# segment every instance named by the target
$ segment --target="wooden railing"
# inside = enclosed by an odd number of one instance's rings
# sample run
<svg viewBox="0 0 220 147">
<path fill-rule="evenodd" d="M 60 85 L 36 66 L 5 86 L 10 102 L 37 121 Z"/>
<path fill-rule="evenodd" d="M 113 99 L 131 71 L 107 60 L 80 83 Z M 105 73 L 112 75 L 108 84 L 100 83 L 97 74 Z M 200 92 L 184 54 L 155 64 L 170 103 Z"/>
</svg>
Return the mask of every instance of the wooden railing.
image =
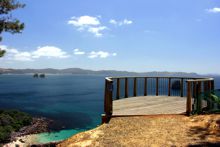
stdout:
<svg viewBox="0 0 220 147">
<path fill-rule="evenodd" d="M 192 99 L 197 95 L 202 92 L 207 91 L 214 89 L 214 79 L 212 78 L 205 78 L 185 77 L 109 77 L 105 78 L 105 87 L 104 106 L 104 110 L 105 114 L 102 115 L 102 122 L 108 122 L 110 119 L 113 113 L 113 100 L 117 100 L 123 98 L 133 97 L 140 96 L 146 96 L 150 95 L 157 96 L 161 95 L 168 96 L 174 96 L 187 97 L 186 110 L 186 114 L 190 115 L 192 111 L 192 103 L 193 105 Z"/>
<path fill-rule="evenodd" d="M 199 96 L 202 94 L 200 93 L 205 93 L 209 94 L 215 89 L 214 84 L 214 79 L 212 78 L 206 78 L 204 79 L 200 79 L 188 80 L 187 83 L 187 96 L 186 113 L 188 115 L 190 115 L 193 109 L 192 108 L 196 99 L 197 99 L 196 103 L 198 103 L 194 105 L 197 105 L 199 110 L 197 111 L 201 111 L 202 109 L 202 100 L 199 100 L 198 102 Z M 207 100 L 207 109 L 209 109 L 210 105 L 210 104 Z M 194 103 L 193 101 L 194 98 Z"/>
</svg>

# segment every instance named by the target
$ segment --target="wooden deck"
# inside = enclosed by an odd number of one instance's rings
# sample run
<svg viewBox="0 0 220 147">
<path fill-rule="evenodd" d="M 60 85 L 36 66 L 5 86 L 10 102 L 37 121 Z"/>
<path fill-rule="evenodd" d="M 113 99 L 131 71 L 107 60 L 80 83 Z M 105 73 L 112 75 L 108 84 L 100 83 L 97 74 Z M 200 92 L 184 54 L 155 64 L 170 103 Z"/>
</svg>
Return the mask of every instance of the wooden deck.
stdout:
<svg viewBox="0 0 220 147">
<path fill-rule="evenodd" d="M 117 100 L 113 101 L 113 116 L 116 115 L 140 115 L 159 114 L 178 114 L 186 112 L 186 99 L 185 97 L 161 96 L 142 96 L 140 97 L 134 97 Z"/>
</svg>

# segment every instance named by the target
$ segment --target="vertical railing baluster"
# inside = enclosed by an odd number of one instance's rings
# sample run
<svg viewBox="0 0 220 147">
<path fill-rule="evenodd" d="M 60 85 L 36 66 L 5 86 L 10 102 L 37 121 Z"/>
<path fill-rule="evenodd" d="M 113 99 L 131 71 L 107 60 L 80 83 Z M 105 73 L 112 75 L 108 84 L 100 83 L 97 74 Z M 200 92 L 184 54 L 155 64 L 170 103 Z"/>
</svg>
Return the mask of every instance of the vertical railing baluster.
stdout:
<svg viewBox="0 0 220 147">
<path fill-rule="evenodd" d="M 202 82 L 204 83 L 203 90 L 204 94 L 205 92 L 205 95 L 208 90 L 208 82 L 206 81 Z"/>
<path fill-rule="evenodd" d="M 183 97 L 183 78 L 181 78 L 181 83 L 180 87 L 181 85 L 180 89 L 181 91 L 180 96 Z"/>
<path fill-rule="evenodd" d="M 191 84 L 192 82 L 191 81 L 187 81 L 187 100 L 186 111 L 187 115 L 190 115 L 192 111 L 192 97 Z"/>
<path fill-rule="evenodd" d="M 159 83 L 159 78 L 157 76 L 156 81 L 156 95 L 157 97 L 159 93 L 158 88 L 159 84 L 158 81 Z"/>
<path fill-rule="evenodd" d="M 208 99 L 207 103 L 207 107 L 209 110 L 212 106 L 212 104 L 210 100 L 211 96 L 212 86 L 212 82 L 210 81 L 208 81 L 207 85 L 207 89 L 208 95 L 207 95 L 209 99 Z"/>
<path fill-rule="evenodd" d="M 199 81 L 197 87 L 197 98 L 196 96 L 197 100 L 197 109 L 200 114 L 202 110 L 202 102 L 201 89 L 202 84 L 201 81 Z"/>
<path fill-rule="evenodd" d="M 213 91 L 215 87 L 214 80 L 212 80 L 211 83 L 211 90 Z"/>
<path fill-rule="evenodd" d="M 135 76 L 134 81 L 133 85 L 134 83 L 133 88 L 133 96 L 136 97 L 137 95 L 137 78 Z"/>
<path fill-rule="evenodd" d="M 196 88 L 197 82 L 194 81 L 193 84 L 193 97 L 196 98 L 197 97 L 196 93 L 197 95 Z"/>
<path fill-rule="evenodd" d="M 168 96 L 171 96 L 171 78 L 167 79 L 169 80 L 168 83 Z"/>
<path fill-rule="evenodd" d="M 128 96 L 128 78 L 125 78 L 125 96 L 123 97 L 127 98 Z"/>
<path fill-rule="evenodd" d="M 148 89 L 147 82 L 147 78 L 145 76 L 144 81 L 144 96 L 147 96 L 147 87 Z"/>
<path fill-rule="evenodd" d="M 117 88 L 116 95 L 116 99 L 119 99 L 120 97 L 120 78 L 117 78 Z"/>
</svg>

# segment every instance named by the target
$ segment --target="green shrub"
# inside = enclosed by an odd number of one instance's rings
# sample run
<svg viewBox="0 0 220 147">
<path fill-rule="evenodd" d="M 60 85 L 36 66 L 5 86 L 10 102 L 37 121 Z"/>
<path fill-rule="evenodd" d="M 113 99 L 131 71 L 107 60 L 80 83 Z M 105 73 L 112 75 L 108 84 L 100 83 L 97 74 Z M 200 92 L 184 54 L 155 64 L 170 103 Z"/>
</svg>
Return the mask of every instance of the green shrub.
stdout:
<svg viewBox="0 0 220 147">
<path fill-rule="evenodd" d="M 10 135 L 12 131 L 17 131 L 21 128 L 25 126 L 30 125 L 32 121 L 32 117 L 28 114 L 27 113 L 21 112 L 17 110 L 0 110 L 0 142 L 5 142 L 9 140 L 10 139 Z"/>
</svg>

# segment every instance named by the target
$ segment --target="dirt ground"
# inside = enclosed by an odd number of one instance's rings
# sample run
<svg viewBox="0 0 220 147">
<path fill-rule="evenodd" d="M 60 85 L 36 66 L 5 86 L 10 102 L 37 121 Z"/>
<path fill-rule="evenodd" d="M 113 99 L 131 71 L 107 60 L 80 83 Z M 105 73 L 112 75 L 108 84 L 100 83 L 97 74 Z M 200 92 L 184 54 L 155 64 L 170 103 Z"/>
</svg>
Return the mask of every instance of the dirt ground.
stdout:
<svg viewBox="0 0 220 147">
<path fill-rule="evenodd" d="M 188 117 L 183 115 L 155 115 L 151 116 L 129 117 L 120 117 L 112 118 L 109 124 L 105 124 L 98 127 L 92 130 L 80 133 L 71 137 L 57 146 L 60 147 L 86 146 L 116 147 L 130 146 L 132 147 L 141 146 L 177 146 L 220 146 L 220 114 L 211 115 L 201 115 Z"/>
</svg>

